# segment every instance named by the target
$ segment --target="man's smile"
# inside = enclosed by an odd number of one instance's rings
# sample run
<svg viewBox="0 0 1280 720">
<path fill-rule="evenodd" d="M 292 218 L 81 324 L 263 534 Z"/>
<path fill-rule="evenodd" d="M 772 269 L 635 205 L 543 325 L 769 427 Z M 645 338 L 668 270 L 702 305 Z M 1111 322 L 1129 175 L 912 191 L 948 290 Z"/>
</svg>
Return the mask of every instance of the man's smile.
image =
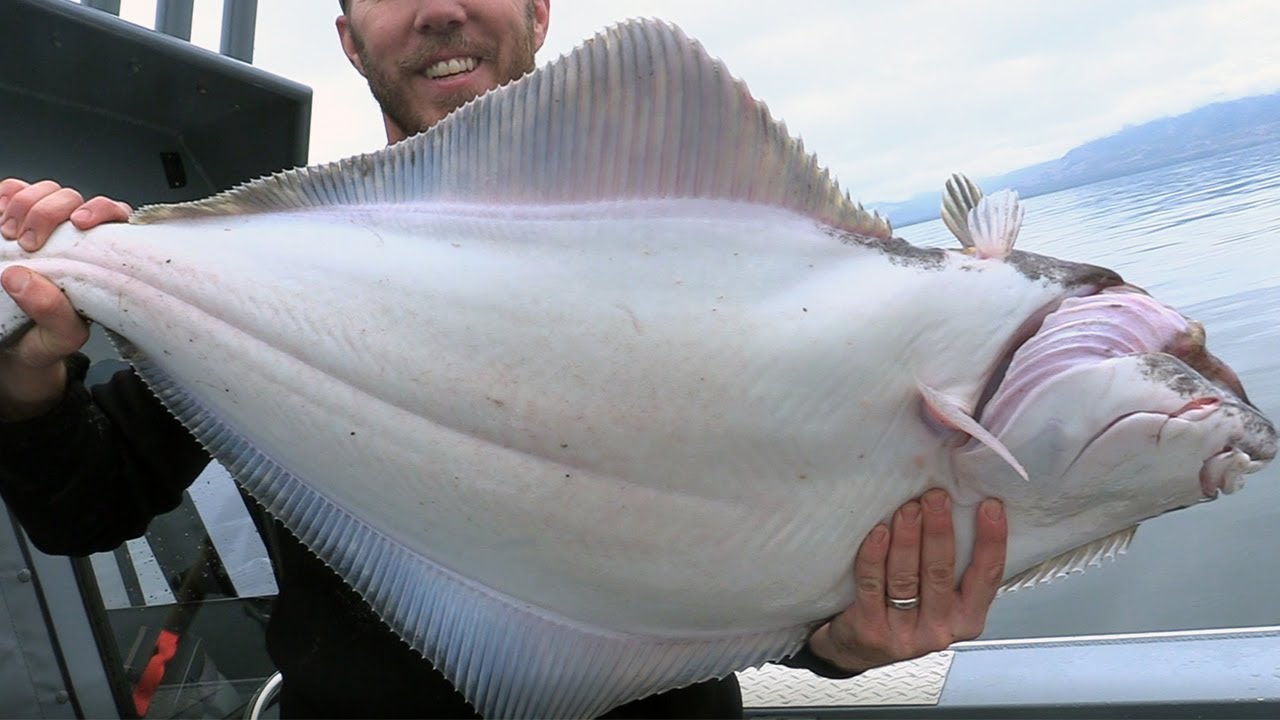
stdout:
<svg viewBox="0 0 1280 720">
<path fill-rule="evenodd" d="M 427 67 L 424 73 L 430 80 L 464 74 L 473 70 L 479 65 L 480 61 L 477 57 L 460 57 L 439 61 Z"/>
</svg>

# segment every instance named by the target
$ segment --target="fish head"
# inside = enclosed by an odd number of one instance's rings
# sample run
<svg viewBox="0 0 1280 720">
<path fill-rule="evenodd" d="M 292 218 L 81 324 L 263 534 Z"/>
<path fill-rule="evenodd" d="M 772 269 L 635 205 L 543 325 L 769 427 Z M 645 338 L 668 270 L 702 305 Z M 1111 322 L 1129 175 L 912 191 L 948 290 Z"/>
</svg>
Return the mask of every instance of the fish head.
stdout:
<svg viewBox="0 0 1280 720">
<path fill-rule="evenodd" d="M 1160 514 L 1206 501 L 1241 488 L 1244 476 L 1258 471 L 1276 456 L 1276 427 L 1250 402 L 1236 373 L 1207 350 L 1204 328 L 1133 286 L 1122 284 L 1060 301 L 992 377 L 974 416 L 996 442 L 962 441 L 951 455 L 956 487 L 1004 499 L 1012 533 L 1007 564 L 1010 575 Z M 1026 470 L 1024 478 L 1002 454 L 1001 448 Z"/>
</svg>

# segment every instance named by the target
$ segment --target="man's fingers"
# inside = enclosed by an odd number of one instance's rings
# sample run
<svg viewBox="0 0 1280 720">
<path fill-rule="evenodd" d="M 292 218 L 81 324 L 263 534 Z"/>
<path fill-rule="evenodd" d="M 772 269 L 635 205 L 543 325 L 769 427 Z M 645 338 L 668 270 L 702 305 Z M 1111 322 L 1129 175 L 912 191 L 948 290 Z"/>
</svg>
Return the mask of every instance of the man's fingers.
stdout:
<svg viewBox="0 0 1280 720">
<path fill-rule="evenodd" d="M 72 212 L 70 218 L 75 227 L 81 230 L 87 230 L 103 223 L 127 221 L 133 209 L 126 203 L 101 196 L 97 196 L 86 202 Z"/>
<path fill-rule="evenodd" d="M 950 498 L 944 490 L 933 489 L 922 495 L 921 504 L 924 512 L 922 523 L 923 535 L 921 553 L 921 622 L 933 630 L 945 630 L 949 635 L 951 614 L 955 596 L 955 538 L 951 512 L 952 508 Z"/>
<path fill-rule="evenodd" d="M 0 219 L 3 219 L 3 214 L 7 206 L 9 201 L 15 194 L 29 186 L 27 182 L 17 178 L 7 178 L 0 181 Z"/>
<path fill-rule="evenodd" d="M 889 528 L 882 524 L 877 524 L 864 540 L 855 558 L 854 565 L 854 574 L 856 586 L 856 593 L 854 605 L 861 621 L 870 626 L 879 627 L 886 623 L 886 581 L 887 561 L 889 550 Z"/>
<path fill-rule="evenodd" d="M 18 305 L 37 325 L 19 341 L 14 352 L 23 363 L 33 367 L 43 367 L 60 361 L 83 346 L 89 334 L 87 325 L 76 313 L 70 302 L 57 286 L 42 276 L 23 267 L 13 266 L 4 271 L 0 281 Z"/>
<path fill-rule="evenodd" d="M 28 216 L 31 210 L 39 201 L 61 189 L 60 185 L 51 181 L 41 181 L 23 188 L 11 196 L 0 219 L 0 235 L 9 240 L 18 240 L 26 228 Z"/>
<path fill-rule="evenodd" d="M 41 248 L 58 225 L 70 219 L 78 229 L 86 230 L 104 223 L 126 221 L 133 210 L 128 204 L 100 196 L 86 202 L 76 190 L 62 187 L 51 180 L 31 184 L 12 178 L 0 181 L 0 236 L 10 240 L 18 240 L 25 250 L 33 252 Z"/>
<path fill-rule="evenodd" d="M 988 610 L 1003 580 L 1008 532 L 1007 521 L 1001 501 L 988 499 L 980 504 L 977 511 L 975 541 L 971 562 L 961 581 L 960 617 L 957 629 L 958 639 L 971 639 L 981 634 Z"/>
<path fill-rule="evenodd" d="M 75 209 L 83 204 L 83 198 L 76 190 L 68 188 L 61 188 L 37 201 L 27 214 L 25 221 L 20 228 L 20 245 L 29 252 L 39 250 L 45 243 L 56 227 L 66 221 Z"/>
<path fill-rule="evenodd" d="M 892 532 L 887 561 L 886 595 L 890 598 L 904 600 L 919 597 L 919 574 L 921 531 L 921 508 L 918 501 L 911 501 L 899 508 L 892 521 Z M 893 609 L 888 615 L 889 624 L 892 628 L 915 627 L 918 611 Z"/>
</svg>

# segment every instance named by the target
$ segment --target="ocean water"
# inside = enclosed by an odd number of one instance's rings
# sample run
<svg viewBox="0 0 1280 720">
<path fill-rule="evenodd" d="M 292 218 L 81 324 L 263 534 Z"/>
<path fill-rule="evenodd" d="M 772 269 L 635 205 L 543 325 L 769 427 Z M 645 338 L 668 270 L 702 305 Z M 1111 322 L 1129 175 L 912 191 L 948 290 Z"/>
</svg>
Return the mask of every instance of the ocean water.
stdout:
<svg viewBox="0 0 1280 720">
<path fill-rule="evenodd" d="M 1238 372 L 1253 403 L 1276 422 L 1280 422 L 1280 143 L 1272 143 L 1028 199 L 1019 249 L 1108 267 L 1206 326 L 1209 349 Z M 1116 561 L 1035 589 L 1001 597 L 993 608 L 984 639 L 1280 625 L 1280 464 L 1279 460 L 1260 473 L 1248 477 L 1245 488 L 1234 495 L 1142 523 L 1130 551 Z M 919 245 L 956 245 L 940 220 L 896 229 L 897 234 Z"/>
</svg>

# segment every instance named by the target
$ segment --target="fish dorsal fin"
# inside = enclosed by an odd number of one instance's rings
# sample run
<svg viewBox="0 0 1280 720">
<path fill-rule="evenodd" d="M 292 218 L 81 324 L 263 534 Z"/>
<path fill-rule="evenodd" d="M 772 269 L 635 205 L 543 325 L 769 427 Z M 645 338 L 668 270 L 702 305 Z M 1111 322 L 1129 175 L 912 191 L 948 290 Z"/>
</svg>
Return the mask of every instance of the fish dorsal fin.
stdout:
<svg viewBox="0 0 1280 720">
<path fill-rule="evenodd" d="M 323 165 L 284 171 L 199 201 L 141 208 L 130 220 L 141 223 L 187 218 L 349 204 L 378 204 L 428 200 L 454 203 L 527 204 L 583 203 L 635 199 L 684 198 L 717 199 L 771 205 L 798 212 L 834 228 L 870 238 L 891 238 L 889 222 L 849 199 L 828 174 L 723 65 L 673 25 L 653 20 L 634 20 L 614 26 L 537 71 L 471 101 L 427 131 L 383 150 Z"/>
<path fill-rule="evenodd" d="M 1101 566 L 1104 561 L 1113 560 L 1118 556 L 1126 552 L 1139 526 L 1135 525 L 1051 558 L 1017 575 L 1009 580 L 999 589 L 998 594 L 1010 593 L 1035 587 L 1069 575 L 1081 572 L 1092 566 Z"/>
</svg>

